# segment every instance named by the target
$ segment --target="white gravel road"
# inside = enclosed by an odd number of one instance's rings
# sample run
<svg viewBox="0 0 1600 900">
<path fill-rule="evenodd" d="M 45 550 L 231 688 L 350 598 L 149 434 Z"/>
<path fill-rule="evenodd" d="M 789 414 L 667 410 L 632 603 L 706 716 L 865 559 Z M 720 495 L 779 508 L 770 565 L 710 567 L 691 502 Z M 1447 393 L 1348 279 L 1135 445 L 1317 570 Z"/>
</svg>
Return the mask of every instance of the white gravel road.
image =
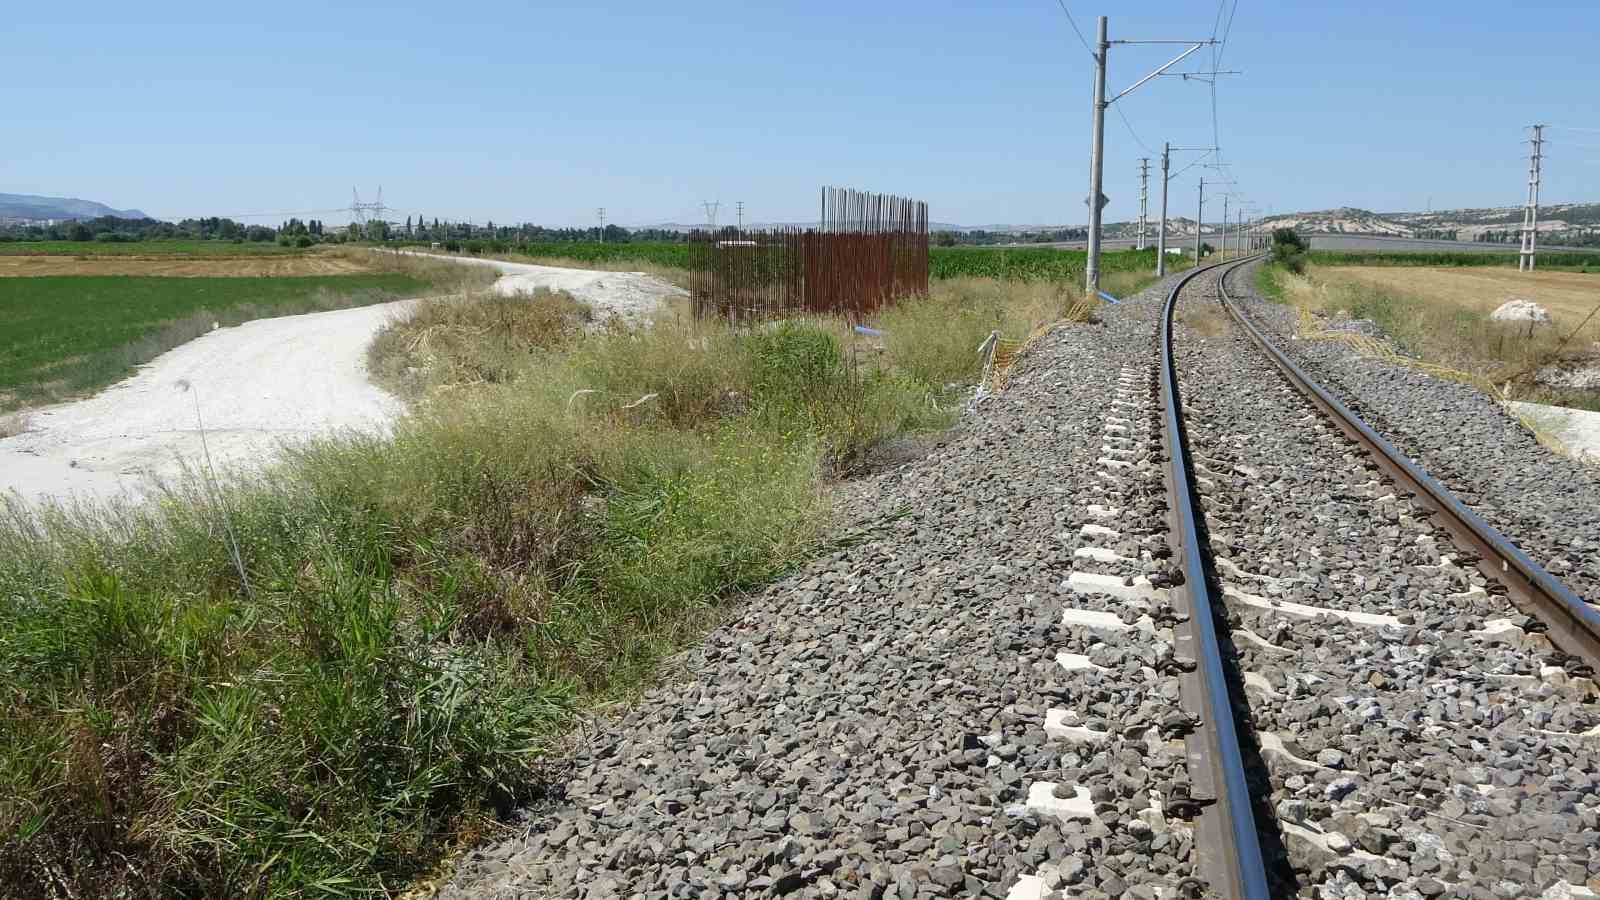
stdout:
<svg viewBox="0 0 1600 900">
<path fill-rule="evenodd" d="M 0 441 L 0 493 L 14 491 L 28 501 L 123 498 L 136 502 L 150 495 L 162 480 L 171 480 L 203 462 L 199 425 L 203 423 L 212 460 L 220 470 L 255 467 L 269 460 L 284 443 L 349 429 L 382 430 L 404 409 L 401 401 L 370 383 L 365 366 L 365 350 L 377 330 L 417 301 L 405 300 L 359 308 L 259 320 L 215 331 L 158 357 L 131 377 L 91 398 L 27 412 L 25 432 Z M 545 287 L 569 291 L 603 315 L 641 316 L 681 290 L 649 275 L 581 270 L 463 258 L 467 264 L 493 265 L 503 273 L 495 290 L 508 294 Z"/>
<path fill-rule="evenodd" d="M 493 267 L 502 274 L 493 287 L 499 294 L 508 295 L 544 288 L 565 291 L 595 309 L 598 318 L 603 318 L 612 312 L 630 319 L 638 319 L 646 316 L 668 298 L 685 294 L 683 290 L 645 273 L 601 271 L 556 267 L 465 257 L 449 257 L 461 263 Z"/>
</svg>

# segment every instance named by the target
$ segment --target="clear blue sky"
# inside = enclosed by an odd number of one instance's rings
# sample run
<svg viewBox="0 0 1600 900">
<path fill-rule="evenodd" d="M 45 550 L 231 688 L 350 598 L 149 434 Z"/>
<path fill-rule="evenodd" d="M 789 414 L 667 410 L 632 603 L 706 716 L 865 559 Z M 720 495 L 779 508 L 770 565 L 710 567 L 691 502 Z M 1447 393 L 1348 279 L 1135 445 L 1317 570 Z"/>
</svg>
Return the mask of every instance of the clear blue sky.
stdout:
<svg viewBox="0 0 1600 900">
<path fill-rule="evenodd" d="M 1090 59 L 1055 0 L 973 2 L 617 3 L 114 3 L 11 4 L 1 42 L 9 87 L 0 121 L 0 191 L 75 196 L 168 217 L 323 209 L 348 204 L 351 186 L 376 190 L 404 216 L 591 224 L 597 205 L 619 224 L 698 220 L 700 200 L 744 201 L 754 221 L 812 218 L 818 186 L 831 183 L 926 198 L 936 220 L 966 224 L 1083 222 L 1089 145 Z M 1223 63 L 1244 73 L 1224 79 L 1218 90 L 1219 141 L 1241 193 L 1279 212 L 1347 205 L 1393 210 L 1521 203 L 1528 122 L 1600 130 L 1600 95 L 1594 65 L 1600 26 L 1592 0 L 1410 0 L 1239 1 Z M 1205 85 L 1159 78 L 1119 104 L 1145 145 L 1211 143 L 1211 105 Z M 1209 0 L 1067 2 L 1090 40 L 1096 14 L 1111 14 L 1111 38 L 1209 37 L 1218 8 Z M 1544 196 L 1550 200 L 1600 200 L 1600 131 L 1551 130 Z M 1136 215 L 1138 146 L 1115 112 L 1107 124 L 1108 218 Z M 1113 47 L 1110 86 L 1116 92 L 1171 55 L 1171 47 Z M 1174 183 L 1173 212 L 1192 216 L 1196 168 Z"/>
</svg>

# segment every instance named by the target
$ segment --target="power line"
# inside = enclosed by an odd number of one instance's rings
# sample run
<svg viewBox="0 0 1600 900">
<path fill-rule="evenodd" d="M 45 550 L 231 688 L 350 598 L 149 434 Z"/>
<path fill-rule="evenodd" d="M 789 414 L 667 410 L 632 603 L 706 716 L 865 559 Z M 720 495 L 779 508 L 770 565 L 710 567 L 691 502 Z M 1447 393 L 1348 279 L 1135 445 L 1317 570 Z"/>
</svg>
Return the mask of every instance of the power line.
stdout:
<svg viewBox="0 0 1600 900">
<path fill-rule="evenodd" d="M 1213 68 L 1218 68 L 1225 53 L 1234 18 L 1237 12 L 1238 0 L 1234 0 L 1233 5 L 1229 13 L 1227 22 L 1224 27 L 1221 42 L 1214 57 L 1216 64 Z"/>
<path fill-rule="evenodd" d="M 1154 153 L 1140 138 L 1133 128 L 1131 124 L 1120 106 L 1115 108 L 1130 135 L 1137 144 L 1147 153 Z"/>
<path fill-rule="evenodd" d="M 1069 23 L 1084 49 L 1090 53 L 1091 57 L 1095 56 L 1094 52 L 1090 47 L 1076 23 L 1066 5 L 1065 0 L 1057 0 L 1058 4 L 1065 15 Z"/>
</svg>

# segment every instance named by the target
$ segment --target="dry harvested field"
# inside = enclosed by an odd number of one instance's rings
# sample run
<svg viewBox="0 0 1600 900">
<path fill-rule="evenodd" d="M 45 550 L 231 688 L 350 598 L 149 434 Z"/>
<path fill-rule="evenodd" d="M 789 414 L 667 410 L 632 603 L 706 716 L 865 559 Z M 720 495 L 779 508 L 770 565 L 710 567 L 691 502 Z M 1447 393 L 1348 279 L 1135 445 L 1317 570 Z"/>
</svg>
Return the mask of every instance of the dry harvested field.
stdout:
<svg viewBox="0 0 1600 900">
<path fill-rule="evenodd" d="M 0 255 L 0 277 L 83 275 L 89 276 L 240 277 L 283 277 L 358 274 L 373 271 L 368 256 L 326 251 L 291 255 L 189 256 L 168 254 L 67 256 L 63 255 Z"/>
<path fill-rule="evenodd" d="M 1600 274 L 1559 271 L 1523 273 L 1513 269 L 1440 267 L 1353 266 L 1349 267 L 1318 267 L 1318 279 L 1333 282 L 1348 280 L 1370 287 L 1398 291 L 1432 302 L 1457 306 L 1479 312 L 1488 312 L 1512 298 L 1532 300 L 1546 307 L 1559 324 L 1569 328 L 1578 325 L 1600 302 Z M 1600 315 L 1585 330 L 1593 339 L 1600 340 Z"/>
</svg>

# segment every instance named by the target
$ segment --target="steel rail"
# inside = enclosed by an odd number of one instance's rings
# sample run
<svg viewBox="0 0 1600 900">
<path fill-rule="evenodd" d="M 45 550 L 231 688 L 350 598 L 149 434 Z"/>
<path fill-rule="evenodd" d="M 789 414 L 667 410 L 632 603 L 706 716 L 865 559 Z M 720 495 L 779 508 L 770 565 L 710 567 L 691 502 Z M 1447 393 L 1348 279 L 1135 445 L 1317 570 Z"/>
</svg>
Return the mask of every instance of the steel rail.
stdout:
<svg viewBox="0 0 1600 900">
<path fill-rule="evenodd" d="M 1168 523 L 1174 552 L 1182 562 L 1183 580 L 1169 591 L 1179 611 L 1189 617 L 1175 628 L 1175 645 L 1197 664 L 1180 682 L 1185 709 L 1199 724 L 1185 739 L 1188 768 L 1194 787 L 1191 796 L 1202 803 L 1196 817 L 1198 868 L 1207 881 L 1210 895 L 1237 900 L 1270 900 L 1267 871 L 1259 840 L 1228 680 L 1217 632 L 1221 603 L 1214 602 L 1205 571 L 1203 546 L 1196 523 L 1204 519 L 1193 485 L 1173 351 L 1172 326 L 1178 295 L 1197 276 L 1229 265 L 1222 263 L 1193 270 L 1178 281 L 1168 294 L 1161 318 L 1160 383 L 1162 426 L 1167 451 Z"/>
<path fill-rule="evenodd" d="M 1403 489 L 1413 494 L 1424 508 L 1435 512 L 1458 546 L 1468 549 L 1477 557 L 1477 566 L 1486 576 L 1503 584 L 1524 609 L 1528 609 L 1549 628 L 1549 638 L 1561 649 L 1600 671 L 1600 611 L 1580 598 L 1426 472 L 1313 379 L 1267 338 L 1227 295 L 1225 281 L 1232 268 L 1219 276 L 1218 291 L 1223 306 L 1296 388 L 1329 416 L 1349 438 L 1366 450 L 1380 468 Z"/>
</svg>

